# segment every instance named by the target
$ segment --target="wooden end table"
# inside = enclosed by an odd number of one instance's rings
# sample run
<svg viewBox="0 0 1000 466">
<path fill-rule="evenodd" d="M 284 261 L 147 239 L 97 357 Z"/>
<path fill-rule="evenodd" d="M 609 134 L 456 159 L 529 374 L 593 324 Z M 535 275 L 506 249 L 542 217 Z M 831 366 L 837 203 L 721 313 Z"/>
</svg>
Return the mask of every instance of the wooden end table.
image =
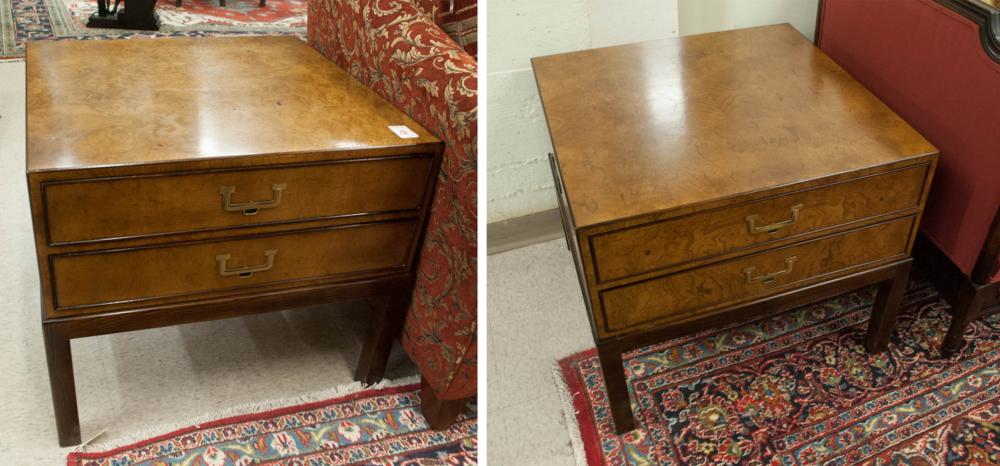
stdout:
<svg viewBox="0 0 1000 466">
<path fill-rule="evenodd" d="M 28 42 L 27 51 L 27 174 L 41 283 L 44 336 L 60 446 L 81 442 L 69 339 L 282 310 L 347 299 L 368 298 L 375 304 L 355 379 L 371 384 L 382 378 L 387 358 L 410 300 L 417 257 L 443 151 L 441 141 L 295 37 L 240 38 L 150 39 L 103 41 Z"/>
<path fill-rule="evenodd" d="M 879 284 L 865 345 L 871 353 L 886 348 L 911 265 L 910 252 L 937 160 L 937 149 L 788 24 L 656 41 L 536 58 L 533 64 L 555 152 L 552 163 L 568 245 L 572 249 L 618 432 L 632 430 L 633 420 L 621 352 L 666 339 L 812 302 L 868 285 Z"/>
</svg>

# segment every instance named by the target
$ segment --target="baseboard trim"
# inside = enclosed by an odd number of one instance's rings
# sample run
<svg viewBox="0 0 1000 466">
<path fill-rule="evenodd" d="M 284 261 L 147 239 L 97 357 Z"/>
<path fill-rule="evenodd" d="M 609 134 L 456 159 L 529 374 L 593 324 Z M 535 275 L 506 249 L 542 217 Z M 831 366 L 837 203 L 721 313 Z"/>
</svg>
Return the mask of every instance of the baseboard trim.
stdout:
<svg viewBox="0 0 1000 466">
<path fill-rule="evenodd" d="M 549 210 L 487 224 L 487 253 L 491 255 L 559 238 L 564 236 L 561 217 L 558 209 Z"/>
</svg>

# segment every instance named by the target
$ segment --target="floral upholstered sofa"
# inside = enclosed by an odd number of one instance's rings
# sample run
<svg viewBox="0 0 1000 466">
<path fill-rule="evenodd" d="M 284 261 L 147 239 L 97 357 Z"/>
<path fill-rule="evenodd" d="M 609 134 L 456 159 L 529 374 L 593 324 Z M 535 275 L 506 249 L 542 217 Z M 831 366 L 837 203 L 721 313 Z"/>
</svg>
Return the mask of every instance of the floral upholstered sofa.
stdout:
<svg viewBox="0 0 1000 466">
<path fill-rule="evenodd" d="M 423 378 L 422 401 L 424 414 L 432 426 L 439 429 L 452 424 L 476 391 L 477 329 L 476 325 L 477 131 L 477 64 L 475 54 L 476 2 L 460 0 L 310 0 L 308 14 L 308 43 L 443 140 L 446 148 L 418 268 L 415 289 L 402 334 L 402 345 L 419 368 Z"/>
</svg>

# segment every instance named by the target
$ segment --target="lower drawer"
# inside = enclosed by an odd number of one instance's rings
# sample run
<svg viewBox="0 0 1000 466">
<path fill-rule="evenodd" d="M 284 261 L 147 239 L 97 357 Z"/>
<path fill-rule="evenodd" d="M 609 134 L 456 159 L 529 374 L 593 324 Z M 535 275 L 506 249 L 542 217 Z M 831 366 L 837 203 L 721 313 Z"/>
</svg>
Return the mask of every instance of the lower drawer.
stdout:
<svg viewBox="0 0 1000 466">
<path fill-rule="evenodd" d="M 416 220 L 350 226 L 232 240 L 51 256 L 56 311 L 65 311 L 99 305 L 176 297 L 223 290 L 265 286 L 306 280 L 382 271 L 396 271 L 407 266 L 410 247 L 416 234 Z"/>
<path fill-rule="evenodd" d="M 722 306 L 764 296 L 825 276 L 879 261 L 905 255 L 915 217 L 899 219 L 806 242 L 767 251 L 607 290 L 600 291 L 600 307 L 595 310 L 600 334 L 607 336 L 626 332 L 633 328 L 654 323 L 659 326 L 691 320 L 711 314 Z"/>
</svg>

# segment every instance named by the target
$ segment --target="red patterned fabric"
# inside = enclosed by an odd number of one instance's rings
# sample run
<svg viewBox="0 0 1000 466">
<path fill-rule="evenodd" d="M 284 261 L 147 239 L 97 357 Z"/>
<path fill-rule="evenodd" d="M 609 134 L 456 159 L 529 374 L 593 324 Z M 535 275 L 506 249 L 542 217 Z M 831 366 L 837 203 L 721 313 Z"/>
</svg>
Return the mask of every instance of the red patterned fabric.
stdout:
<svg viewBox="0 0 1000 466">
<path fill-rule="evenodd" d="M 477 12 L 477 0 L 412 0 L 426 13 L 430 15 L 441 28 L 447 34 L 468 53 L 475 58 L 477 57 L 477 27 L 478 23 Z"/>
<path fill-rule="evenodd" d="M 894 1 L 825 0 L 819 45 L 826 53 L 930 140 L 942 152 L 920 229 L 965 273 L 969 274 L 974 266 L 1000 201 L 1000 183 L 996 179 L 1000 169 L 1000 133 L 997 129 L 997 109 L 1000 105 L 1000 65 L 987 55 L 981 42 L 978 26 L 970 20 L 932 0 Z M 992 280 L 1000 281 L 1000 272 Z"/>
<path fill-rule="evenodd" d="M 410 0 L 309 0 L 308 37 L 310 44 L 446 142 L 446 148 L 420 260 L 415 290 L 403 333 L 402 344 L 440 399 L 461 399 L 476 393 L 476 278 L 477 180 L 476 169 L 477 133 L 477 64 L 474 58 L 463 51 L 432 20 L 433 12 L 425 9 L 430 2 L 422 0 L 420 5 Z"/>
<path fill-rule="evenodd" d="M 467 52 L 474 57 L 478 55 L 477 33 L 477 0 L 451 0 L 448 1 L 450 9 L 446 9 L 444 13 L 437 17 L 437 22 L 447 34 Z"/>
</svg>

